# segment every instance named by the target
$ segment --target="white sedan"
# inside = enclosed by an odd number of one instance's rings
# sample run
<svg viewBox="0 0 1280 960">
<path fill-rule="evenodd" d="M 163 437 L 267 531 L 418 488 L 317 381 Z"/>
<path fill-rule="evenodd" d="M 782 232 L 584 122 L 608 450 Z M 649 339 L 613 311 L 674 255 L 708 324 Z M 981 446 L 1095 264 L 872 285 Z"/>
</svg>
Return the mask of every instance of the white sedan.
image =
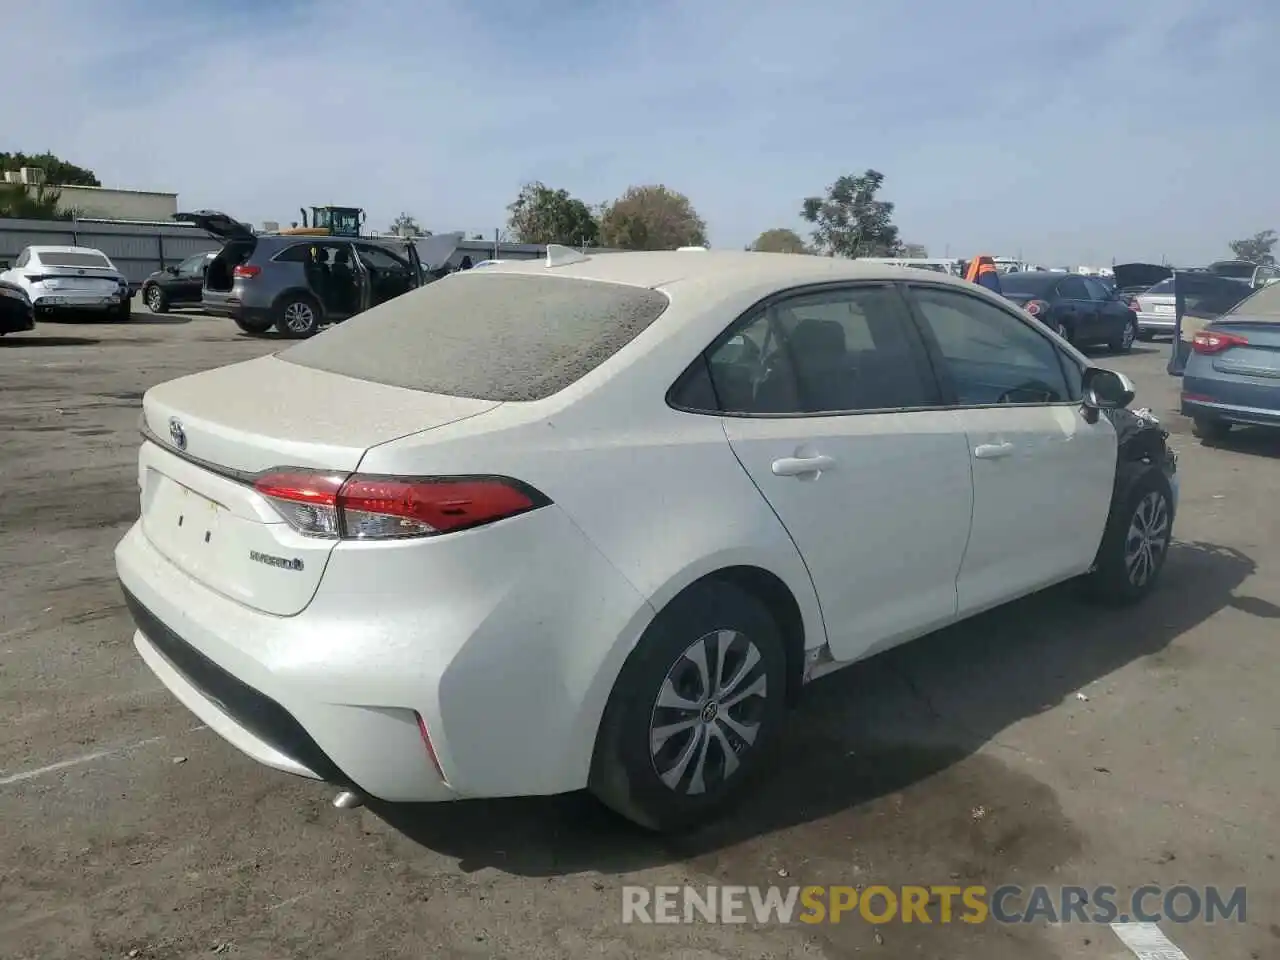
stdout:
<svg viewBox="0 0 1280 960">
<path fill-rule="evenodd" d="M 118 319 L 129 319 L 131 312 L 131 299 L 128 281 L 105 254 L 94 248 L 74 246 L 31 246 L 22 250 L 10 269 L 0 274 L 0 279 L 20 286 L 27 294 L 37 314 L 45 314 L 65 310 L 90 310 L 106 312 Z"/>
<path fill-rule="evenodd" d="M 1132 602 L 1153 589 L 1169 548 L 1176 499 L 1175 462 L 1155 421 L 1124 409 L 1134 394 L 1123 376 L 1098 367 L 998 296 L 941 274 L 827 258 L 732 252 L 583 254 L 552 246 L 546 261 L 511 262 L 451 275 L 277 354 L 174 380 L 147 391 L 139 472 L 141 517 L 117 548 L 116 561 L 143 659 L 177 698 L 232 744 L 261 763 L 390 802 L 559 793 L 587 787 L 618 812 L 652 829 L 677 829 L 708 817 L 738 792 L 807 680 L 1012 599 L 1082 575 L 1102 597 Z"/>
</svg>

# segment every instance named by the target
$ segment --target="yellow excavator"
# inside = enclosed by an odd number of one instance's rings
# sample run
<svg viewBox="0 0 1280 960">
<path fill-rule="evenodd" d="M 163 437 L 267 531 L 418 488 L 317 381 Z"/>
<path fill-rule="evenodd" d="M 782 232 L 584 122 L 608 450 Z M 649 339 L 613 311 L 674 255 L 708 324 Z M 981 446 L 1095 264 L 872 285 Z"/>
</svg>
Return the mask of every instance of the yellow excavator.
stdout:
<svg viewBox="0 0 1280 960">
<path fill-rule="evenodd" d="M 280 235 L 359 237 L 361 229 L 366 219 L 366 212 L 361 208 L 338 206 L 311 206 L 309 218 L 306 208 L 300 208 L 301 224 L 279 230 Z"/>
</svg>

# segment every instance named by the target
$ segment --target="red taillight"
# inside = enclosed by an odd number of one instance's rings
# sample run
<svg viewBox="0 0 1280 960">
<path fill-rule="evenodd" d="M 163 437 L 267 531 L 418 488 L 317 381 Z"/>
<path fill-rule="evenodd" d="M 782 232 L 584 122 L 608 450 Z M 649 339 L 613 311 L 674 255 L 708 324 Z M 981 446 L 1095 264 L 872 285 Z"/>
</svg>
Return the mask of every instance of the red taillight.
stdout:
<svg viewBox="0 0 1280 960">
<path fill-rule="evenodd" d="M 1217 354 L 1235 346 L 1247 346 L 1249 342 L 1247 338 L 1233 334 L 1213 331 L 1201 331 L 1194 336 L 1192 343 L 1192 349 L 1198 354 Z"/>
<path fill-rule="evenodd" d="M 549 502 L 542 494 L 517 481 L 501 477 L 406 478 L 315 473 L 307 471 L 277 470 L 262 475 L 253 483 L 256 490 L 269 499 L 275 509 L 294 529 L 311 536 L 365 540 L 380 540 L 432 536 L 478 526 L 527 512 Z"/>
<path fill-rule="evenodd" d="M 233 277 L 239 279 L 249 279 L 257 277 L 261 272 L 261 267 L 254 265 L 237 265 L 233 271 Z"/>
<path fill-rule="evenodd" d="M 1046 312 L 1048 308 L 1048 304 L 1039 300 L 1030 300 L 1024 307 L 1025 311 L 1033 317 L 1037 317 Z"/>
</svg>

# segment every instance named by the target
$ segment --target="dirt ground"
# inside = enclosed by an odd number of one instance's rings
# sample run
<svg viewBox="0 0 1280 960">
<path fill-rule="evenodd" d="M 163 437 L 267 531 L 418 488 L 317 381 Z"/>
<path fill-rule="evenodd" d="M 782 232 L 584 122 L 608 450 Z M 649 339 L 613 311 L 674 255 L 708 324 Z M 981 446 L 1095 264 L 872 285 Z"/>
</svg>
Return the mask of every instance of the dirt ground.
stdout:
<svg viewBox="0 0 1280 960">
<path fill-rule="evenodd" d="M 1143 883 L 1248 886 L 1247 922 L 1161 924 L 1191 960 L 1280 957 L 1279 769 L 1280 607 L 1280 440 L 1243 432 L 1219 449 L 1201 447 L 1175 412 L 1175 382 L 1162 372 L 1168 344 L 1139 344 L 1131 356 L 1103 361 L 1133 376 L 1140 396 L 1173 430 L 1183 481 L 1177 544 L 1156 597 L 1120 614 L 1081 605 L 1069 590 L 1055 590 L 932 636 L 816 683 L 792 722 L 767 781 L 733 817 L 694 836 L 660 841 L 631 829 L 583 797 L 338 812 L 327 787 L 260 768 L 200 725 L 143 667 L 114 578 L 111 549 L 137 515 L 136 457 L 139 398 L 150 384 L 276 349 L 273 342 L 242 337 L 230 322 L 182 312 L 155 318 L 140 310 L 131 324 L 42 323 L 36 333 L 0 338 L 0 876 L 0 956 L 30 958 L 325 957 L 744 957 L 1113 958 L 1132 956 L 1106 925 L 977 925 L 623 925 L 622 884 L 1111 884 L 1123 890 Z M 1050 496 L 1072 496 L 1067 476 Z"/>
</svg>

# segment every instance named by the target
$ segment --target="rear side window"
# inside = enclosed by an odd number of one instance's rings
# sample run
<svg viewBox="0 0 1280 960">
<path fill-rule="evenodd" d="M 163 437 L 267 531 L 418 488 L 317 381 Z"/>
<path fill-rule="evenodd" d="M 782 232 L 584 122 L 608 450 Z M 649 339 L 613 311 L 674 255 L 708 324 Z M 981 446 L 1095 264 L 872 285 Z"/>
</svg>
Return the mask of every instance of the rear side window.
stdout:
<svg viewBox="0 0 1280 960">
<path fill-rule="evenodd" d="M 1057 287 L 1058 296 L 1065 299 L 1078 300 L 1087 300 L 1091 299 L 1089 291 L 1083 280 L 1077 277 L 1069 277 L 1060 281 Z"/>
<path fill-rule="evenodd" d="M 80 268 L 112 268 L 111 262 L 102 254 L 94 252 L 59 252 L 41 251 L 39 255 L 40 262 L 44 265 L 49 266 Z"/>
<path fill-rule="evenodd" d="M 455 274 L 390 301 L 279 353 L 278 358 L 307 367 L 372 382 L 452 396 L 495 401 L 531 401 L 546 398 L 573 384 L 625 347 L 664 312 L 669 302 L 664 294 L 647 288 L 561 277 L 502 274 L 483 271 Z"/>
</svg>

